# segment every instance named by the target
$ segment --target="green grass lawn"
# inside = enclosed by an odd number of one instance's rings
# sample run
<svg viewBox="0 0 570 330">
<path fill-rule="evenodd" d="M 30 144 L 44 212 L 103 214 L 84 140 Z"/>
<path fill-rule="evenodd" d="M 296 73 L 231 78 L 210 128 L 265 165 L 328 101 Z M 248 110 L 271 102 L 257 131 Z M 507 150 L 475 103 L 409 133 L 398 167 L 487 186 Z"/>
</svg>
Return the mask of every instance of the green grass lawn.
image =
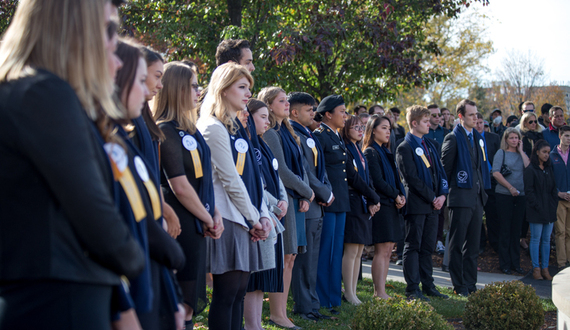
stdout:
<svg viewBox="0 0 570 330">
<path fill-rule="evenodd" d="M 322 320 L 319 322 L 306 321 L 291 312 L 293 309 L 293 300 L 290 294 L 288 301 L 288 315 L 295 325 L 299 326 L 306 330 L 335 329 L 350 329 L 352 318 L 357 307 L 347 302 L 343 302 L 339 309 L 341 313 L 332 320 Z M 467 298 L 457 296 L 453 294 L 451 289 L 438 287 L 439 292 L 449 295 L 450 299 L 432 298 L 430 303 L 437 313 L 441 314 L 446 319 L 453 319 L 462 318 Z M 371 279 L 364 278 L 358 285 L 357 290 L 359 299 L 364 302 L 373 299 L 373 284 Z M 405 296 L 405 290 L 406 284 L 392 281 L 388 281 L 386 289 L 387 293 L 392 296 Z M 269 303 L 266 295 L 263 306 L 262 326 L 266 329 L 272 330 L 280 328 L 269 325 Z M 197 329 L 208 329 L 207 324 L 209 305 L 195 320 Z M 555 311 L 556 308 L 551 299 L 541 299 L 542 304 L 545 311 Z M 328 314 L 327 309 L 321 309 L 322 314 Z M 210 288 L 208 294 L 211 294 Z"/>
</svg>

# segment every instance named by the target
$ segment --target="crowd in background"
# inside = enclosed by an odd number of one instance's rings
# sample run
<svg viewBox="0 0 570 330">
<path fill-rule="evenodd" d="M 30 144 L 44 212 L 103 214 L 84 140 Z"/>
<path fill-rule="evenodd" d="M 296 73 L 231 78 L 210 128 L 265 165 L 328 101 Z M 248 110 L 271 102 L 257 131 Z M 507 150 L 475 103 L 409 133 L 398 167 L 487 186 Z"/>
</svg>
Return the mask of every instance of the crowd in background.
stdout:
<svg viewBox="0 0 570 330">
<path fill-rule="evenodd" d="M 360 305 L 356 289 L 363 251 L 373 246 L 372 278 L 377 299 L 388 299 L 386 280 L 393 248 L 398 247 L 409 299 L 449 298 L 434 287 L 432 252 L 444 253 L 444 266 L 450 272 L 455 294 L 467 296 L 476 291 L 477 257 L 487 240 L 499 255 L 501 271 L 523 273 L 519 259 L 530 226 L 530 250 L 534 278 L 552 280 L 548 268 L 551 232 L 554 226 L 558 268 L 570 265 L 570 169 L 568 162 L 570 135 L 562 107 L 545 105 L 539 118 L 532 102 L 521 103 L 521 117 L 503 122 L 498 108 L 486 122 L 473 101 L 461 100 L 453 111 L 434 105 L 384 109 L 381 105 L 357 106 L 350 115 L 342 96 L 332 94 L 318 102 L 311 94 L 264 85 L 253 99 L 254 73 L 253 52 L 247 40 L 223 40 L 216 50 L 216 67 L 205 90 L 198 85 L 198 67 L 190 61 L 165 61 L 159 52 L 117 35 L 117 11 L 122 1 L 22 0 L 0 46 L 0 200 L 0 329 L 29 329 L 37 327 L 68 329 L 188 329 L 209 303 L 209 329 L 262 329 L 263 295 L 269 293 L 270 323 L 284 328 L 299 329 L 288 317 L 287 302 L 290 290 L 294 301 L 293 312 L 310 321 L 331 320 L 343 301 Z M 397 121 L 404 114 L 409 132 Z M 445 217 L 451 224 L 444 240 Z M 210 301 L 206 295 L 207 284 L 213 288 Z"/>
</svg>

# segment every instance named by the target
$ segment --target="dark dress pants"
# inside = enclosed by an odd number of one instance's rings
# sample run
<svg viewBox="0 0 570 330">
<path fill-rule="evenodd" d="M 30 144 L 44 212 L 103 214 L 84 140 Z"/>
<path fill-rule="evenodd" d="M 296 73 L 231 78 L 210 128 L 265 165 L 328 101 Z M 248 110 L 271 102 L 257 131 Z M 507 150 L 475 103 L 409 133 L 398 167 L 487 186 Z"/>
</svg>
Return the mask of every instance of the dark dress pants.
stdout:
<svg viewBox="0 0 570 330">
<path fill-rule="evenodd" d="M 526 208 L 526 196 L 516 196 L 501 194 L 496 194 L 497 205 L 497 209 L 500 221 L 500 228 L 501 238 L 499 242 L 499 258 L 500 268 L 509 270 L 520 268 L 520 236 L 521 224 L 524 219 Z"/>
<path fill-rule="evenodd" d="M 436 244 L 439 216 L 439 211 L 434 210 L 429 214 L 424 214 L 418 215 L 414 214 L 405 216 L 405 242 L 403 254 L 403 272 L 407 285 L 406 292 L 412 292 L 419 289 L 419 283 L 421 282 L 424 289 L 429 289 L 434 287 L 432 260 L 432 253 Z"/>
<path fill-rule="evenodd" d="M 450 217 L 451 221 L 450 230 L 450 238 L 448 246 L 449 252 L 449 265 L 450 275 L 454 289 L 458 292 L 463 292 L 468 291 L 472 292 L 476 290 L 477 276 L 477 261 L 479 249 L 483 207 L 480 195 L 477 195 L 477 199 L 472 207 L 450 207 Z"/>
<path fill-rule="evenodd" d="M 317 219 L 306 219 L 306 224 L 307 249 L 306 253 L 297 255 L 292 273 L 291 288 L 294 301 L 294 312 L 306 314 L 320 309 L 320 303 L 316 290 L 318 262 L 320 248 L 323 219 L 319 218 Z"/>
<path fill-rule="evenodd" d="M 484 207 L 485 214 L 486 218 L 486 226 L 487 232 L 486 238 L 494 251 L 498 253 L 499 247 L 500 225 L 499 218 L 497 212 L 497 206 L 495 188 L 496 184 L 492 186 L 492 189 L 485 190 L 488 196 L 487 202 Z M 483 248 L 485 247 L 485 238 L 482 231 L 481 238 L 481 243 L 480 247 Z"/>
</svg>

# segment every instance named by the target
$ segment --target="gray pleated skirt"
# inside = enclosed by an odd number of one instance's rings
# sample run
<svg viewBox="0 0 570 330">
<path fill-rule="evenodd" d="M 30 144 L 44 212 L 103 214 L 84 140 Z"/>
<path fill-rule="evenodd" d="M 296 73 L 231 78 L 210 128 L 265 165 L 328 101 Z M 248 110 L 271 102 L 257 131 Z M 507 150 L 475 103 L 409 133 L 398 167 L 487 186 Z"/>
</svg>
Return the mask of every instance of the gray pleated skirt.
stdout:
<svg viewBox="0 0 570 330">
<path fill-rule="evenodd" d="M 241 225 L 223 218 L 224 230 L 219 240 L 208 238 L 207 243 L 207 271 L 213 274 L 219 275 L 231 271 L 236 271 L 252 272 L 267 268 L 263 264 L 263 258 L 259 248 L 258 244 L 251 241 L 251 236 L 247 230 Z"/>
</svg>

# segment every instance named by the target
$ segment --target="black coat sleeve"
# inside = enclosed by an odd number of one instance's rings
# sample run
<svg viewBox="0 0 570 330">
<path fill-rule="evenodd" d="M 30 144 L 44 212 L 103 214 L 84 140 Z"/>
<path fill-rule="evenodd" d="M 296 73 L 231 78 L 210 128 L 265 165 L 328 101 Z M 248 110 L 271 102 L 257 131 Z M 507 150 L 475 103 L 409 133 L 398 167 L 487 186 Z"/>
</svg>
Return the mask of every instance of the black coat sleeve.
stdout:
<svg viewBox="0 0 570 330">
<path fill-rule="evenodd" d="M 396 199 L 400 193 L 399 189 L 390 185 L 384 180 L 384 176 L 382 167 L 380 164 L 380 160 L 379 155 L 376 151 L 371 148 L 367 148 L 364 152 L 364 154 L 367 159 L 369 167 L 369 171 L 372 181 L 374 188 L 375 186 L 376 191 L 392 199 Z"/>
<path fill-rule="evenodd" d="M 185 262 L 185 255 L 182 249 L 176 240 L 169 236 L 167 232 L 160 226 L 158 222 L 149 218 L 147 221 L 147 228 L 148 238 L 149 254 L 152 259 L 162 264 L 171 269 L 182 269 Z"/>
<path fill-rule="evenodd" d="M 347 173 L 348 184 L 360 194 L 366 198 L 369 203 L 374 204 L 378 204 L 381 200 L 372 187 L 366 183 L 355 169 L 353 165 L 354 158 L 352 156 L 350 152 L 347 152 L 347 160 L 345 164 L 346 169 Z"/>
<path fill-rule="evenodd" d="M 449 182 L 451 182 L 453 177 L 453 171 L 455 164 L 457 153 L 457 143 L 456 138 L 454 134 L 447 134 L 442 145 L 441 159 L 443 167 Z"/>
<path fill-rule="evenodd" d="M 431 204 L 436 197 L 434 191 L 429 187 L 426 184 L 418 175 L 418 170 L 415 162 L 413 158 L 413 151 L 409 145 L 406 143 L 399 146 L 396 153 L 396 161 L 403 177 L 410 191 L 421 198 L 425 203 Z"/>
</svg>

